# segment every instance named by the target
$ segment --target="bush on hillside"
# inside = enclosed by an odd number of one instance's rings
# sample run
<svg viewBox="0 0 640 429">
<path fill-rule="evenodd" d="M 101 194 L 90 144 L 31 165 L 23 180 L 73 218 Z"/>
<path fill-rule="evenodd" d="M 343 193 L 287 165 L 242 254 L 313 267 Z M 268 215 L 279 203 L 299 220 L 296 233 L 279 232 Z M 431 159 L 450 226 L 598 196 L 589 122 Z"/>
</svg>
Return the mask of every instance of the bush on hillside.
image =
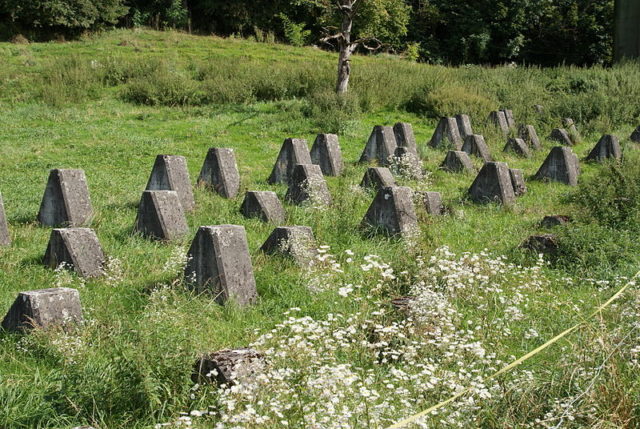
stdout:
<svg viewBox="0 0 640 429">
<path fill-rule="evenodd" d="M 600 274 L 635 266 L 640 262 L 640 243 L 637 238 L 640 233 L 640 165 L 637 154 L 631 154 L 622 164 L 609 163 L 595 176 L 583 182 L 570 199 L 578 207 L 576 220 L 560 230 L 560 252 L 558 263 L 573 271 L 594 274 Z"/>
<path fill-rule="evenodd" d="M 46 38 L 56 35 L 78 36 L 82 31 L 98 29 L 102 27 L 116 24 L 128 11 L 124 0 L 103 0 L 99 1 L 83 0 L 0 0 L 0 16 L 5 15 L 9 18 L 5 25 L 12 27 L 17 31 Z"/>
</svg>

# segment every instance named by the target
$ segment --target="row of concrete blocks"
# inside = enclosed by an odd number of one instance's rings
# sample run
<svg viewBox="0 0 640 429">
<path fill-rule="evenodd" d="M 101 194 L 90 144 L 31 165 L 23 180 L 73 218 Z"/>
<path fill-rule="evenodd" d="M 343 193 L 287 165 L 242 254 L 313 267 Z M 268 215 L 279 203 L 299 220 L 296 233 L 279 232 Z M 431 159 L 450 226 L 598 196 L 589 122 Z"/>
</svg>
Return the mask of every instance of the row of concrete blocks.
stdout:
<svg viewBox="0 0 640 429">
<path fill-rule="evenodd" d="M 188 260 L 184 274 L 186 283 L 196 292 L 209 294 L 221 305 L 230 300 L 242 306 L 254 303 L 257 298 L 256 285 L 244 227 L 239 225 L 219 225 L 199 227 L 188 253 Z M 77 290 L 64 288 L 24 292 L 19 295 L 2 322 L 3 329 L 20 330 L 33 326 L 45 328 L 54 325 L 64 325 L 82 321 L 82 311 Z M 73 269 L 80 275 L 88 277 L 103 275 L 104 254 L 94 231 L 87 228 L 65 228 L 53 230 L 44 258 L 45 264 L 54 267 L 64 264 Z M 411 233 L 419 228 L 414 203 L 414 193 L 409 187 L 395 186 L 380 187 L 361 223 L 392 235 L 403 235 Z M 287 226 L 276 228 L 261 247 L 262 251 L 272 254 L 278 253 L 294 258 L 298 264 L 310 264 L 316 254 L 317 249 L 311 228 L 303 226 Z M 504 203 L 510 203 L 518 192 L 513 181 L 513 172 L 503 163 L 488 162 L 483 168 L 469 190 L 469 194 L 474 201 L 484 202 L 498 199 Z M 167 202 L 161 198 L 152 200 L 156 212 L 155 219 L 164 230 L 172 229 L 170 211 L 182 206 L 174 203 L 164 208 L 155 205 L 163 205 Z M 429 213 L 439 214 L 443 211 L 439 193 L 426 192 L 422 194 L 424 206 Z M 171 194 L 177 199 L 176 191 L 146 191 L 152 198 Z M 373 176 L 377 170 L 373 169 L 369 175 Z M 376 179 L 370 177 L 371 182 L 376 184 Z"/>
<path fill-rule="evenodd" d="M 289 138 L 284 141 L 268 180 L 269 184 L 289 184 L 294 177 L 294 170 L 297 164 L 307 165 L 312 164 L 318 165 L 323 175 L 330 176 L 339 176 L 342 172 L 344 165 L 337 136 L 333 134 L 319 134 L 309 152 L 306 140 Z M 380 165 L 388 165 L 394 156 L 398 157 L 408 155 L 412 159 L 419 160 L 416 142 L 411 124 L 399 122 L 392 126 L 375 126 L 367 142 L 360 158 L 360 162 L 378 161 Z"/>
<path fill-rule="evenodd" d="M 450 147 L 456 150 L 461 150 L 466 140 L 472 136 L 479 136 L 478 134 L 474 134 L 469 115 L 459 114 L 453 117 L 442 117 L 439 122 L 428 144 L 433 147 Z M 500 130 L 504 136 L 516 136 L 522 139 L 529 145 L 537 149 L 541 148 L 540 141 L 534 127 L 526 124 L 517 125 L 511 110 L 505 109 L 491 112 L 488 118 L 488 122 L 492 124 Z M 552 131 L 549 138 L 562 144 L 575 145 L 581 140 L 574 122 L 571 118 L 564 118 L 563 121 L 564 128 L 557 128 Z"/>
<path fill-rule="evenodd" d="M 312 150 L 316 164 L 292 164 L 296 162 L 306 160 L 308 152 L 305 140 L 285 139 L 271 176 L 290 184 L 286 199 L 297 204 L 314 198 L 325 205 L 332 201 L 322 174 L 340 174 L 343 164 L 337 136 L 329 134 L 319 134 Z M 38 216 L 41 223 L 52 226 L 61 225 L 78 226 L 87 223 L 92 214 L 92 210 L 86 178 L 82 170 L 58 170 L 51 171 Z M 195 205 L 185 158 L 180 156 L 159 155 L 156 159 L 146 190 L 175 190 L 183 208 L 190 211 Z M 238 194 L 240 180 L 233 149 L 220 148 L 210 148 L 202 168 L 198 182 L 210 186 L 223 196 L 231 198 Z M 536 178 L 576 185 L 579 168 L 577 159 L 572 161 L 567 150 L 554 148 L 536 174 Z M 468 155 L 476 155 L 488 163 L 492 160 L 489 150 L 482 136 L 473 134 L 466 137 L 461 151 L 448 151 L 441 168 L 454 172 L 475 170 Z M 250 191 L 242 204 L 243 212 L 252 217 L 255 207 L 270 207 L 256 214 L 270 221 L 281 222 L 285 214 L 273 192 Z M 622 155 L 619 139 L 612 135 L 603 135 L 585 160 L 601 161 L 607 159 L 620 159 Z M 537 138 L 529 140 L 510 138 L 505 149 L 528 157 L 530 146 Z M 0 194 L 0 246 L 11 244 L 2 198 Z M 415 141 L 410 124 L 398 123 L 392 130 L 415 148 Z M 376 141 L 389 127 L 375 127 L 369 142 Z M 140 204 L 142 208 L 149 206 L 154 198 L 151 194 L 143 194 Z M 138 222 L 140 232 L 153 234 L 158 228 L 146 227 Z M 535 136 L 535 130 L 530 126 L 529 136 Z M 383 180 L 386 186 L 393 185 L 392 180 Z M 171 194 L 159 198 L 173 199 Z M 389 172 L 376 174 L 390 176 Z M 637 132 L 640 141 L 640 126 Z M 368 172 L 363 183 L 367 182 Z"/>
<path fill-rule="evenodd" d="M 188 252 L 188 260 L 184 275 L 186 283 L 196 292 L 209 294 L 218 302 L 223 304 L 231 300 L 242 306 L 254 303 L 257 298 L 256 285 L 244 227 L 239 225 L 218 225 L 199 228 Z M 54 288 L 20 293 L 2 322 L 2 328 L 9 330 L 21 330 L 31 327 L 47 328 L 53 325 L 65 325 L 69 322 L 82 322 L 82 311 L 77 290 L 68 288 Z M 98 239 L 93 230 L 86 228 L 64 228 L 53 230 L 44 259 L 45 264 L 54 267 L 64 264 L 82 276 L 93 277 L 102 275 L 105 257 Z M 302 258 L 312 258 L 315 254 L 315 241 L 311 228 L 300 226 L 277 227 L 260 249 L 269 254 L 278 253 L 295 258 L 302 264 Z"/>
</svg>

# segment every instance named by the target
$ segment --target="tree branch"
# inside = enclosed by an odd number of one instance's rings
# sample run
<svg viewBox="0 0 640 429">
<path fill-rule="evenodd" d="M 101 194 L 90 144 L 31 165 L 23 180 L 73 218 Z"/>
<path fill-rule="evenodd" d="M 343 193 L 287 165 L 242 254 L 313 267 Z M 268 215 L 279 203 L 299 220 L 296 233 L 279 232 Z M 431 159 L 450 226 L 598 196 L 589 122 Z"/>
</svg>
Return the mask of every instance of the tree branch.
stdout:
<svg viewBox="0 0 640 429">
<path fill-rule="evenodd" d="M 384 44 L 378 39 L 374 37 L 367 37 L 365 38 L 361 38 L 356 40 L 352 42 L 352 45 L 361 45 L 366 49 L 370 51 L 372 51 L 379 50 Z M 370 45 L 371 42 L 375 42 L 375 46 Z"/>
<path fill-rule="evenodd" d="M 322 38 L 318 41 L 329 45 L 332 45 L 331 41 L 334 40 L 338 40 L 342 38 L 343 37 L 342 33 L 339 33 L 331 35 Z"/>
</svg>

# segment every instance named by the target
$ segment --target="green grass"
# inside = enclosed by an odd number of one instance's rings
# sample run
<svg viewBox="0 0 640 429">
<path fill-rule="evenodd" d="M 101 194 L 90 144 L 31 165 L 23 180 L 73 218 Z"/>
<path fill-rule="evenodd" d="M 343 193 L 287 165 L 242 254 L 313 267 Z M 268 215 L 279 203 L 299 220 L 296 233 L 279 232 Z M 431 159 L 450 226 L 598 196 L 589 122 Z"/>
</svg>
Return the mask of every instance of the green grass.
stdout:
<svg viewBox="0 0 640 429">
<path fill-rule="evenodd" d="M 274 226 L 243 218 L 238 210 L 245 190 L 275 190 L 282 199 L 287 189 L 265 183 L 283 140 L 287 137 L 306 138 L 310 145 L 317 133 L 329 131 L 323 125 L 340 130 L 340 141 L 347 168 L 343 178 L 326 178 L 335 201 L 328 211 L 286 205 L 288 224 L 311 225 L 319 243 L 329 245 L 336 256 L 351 248 L 358 257 L 377 254 L 400 270 L 415 271 L 415 253 L 427 256 L 443 245 L 458 253 L 488 251 L 528 265 L 533 259 L 517 248 L 546 214 L 574 214 L 576 208 L 566 199 L 574 190 L 562 185 L 527 181 L 528 191 L 512 208 L 471 204 L 465 197 L 474 175 L 446 173 L 437 169 L 446 152 L 426 147 L 439 115 L 469 111 L 476 131 L 486 135 L 494 157 L 524 171 L 529 180 L 553 145 L 544 138 L 563 116 L 574 116 L 585 136 L 574 151 L 584 157 L 604 131 L 623 136 L 626 151 L 632 149 L 627 137 L 640 120 L 640 74 L 632 64 L 613 69 L 485 69 L 474 67 L 453 69 L 412 64 L 396 58 L 357 57 L 354 61 L 353 99 L 340 109 L 327 94 L 333 84 L 335 55 L 320 50 L 170 33 L 116 31 L 73 43 L 19 46 L 0 44 L 5 65 L 0 72 L 0 186 L 14 242 L 10 248 L 0 248 L 0 309 L 7 309 L 20 291 L 68 284 L 79 288 L 89 325 L 78 335 L 83 343 L 76 355 L 56 342 L 60 336 L 41 334 L 26 337 L 0 332 L 0 428 L 69 427 L 85 423 L 104 428 L 141 428 L 169 420 L 195 405 L 190 399 L 190 368 L 198 353 L 229 347 L 242 347 L 281 321 L 285 310 L 299 306 L 303 314 L 320 319 L 331 313 L 349 313 L 360 309 L 358 303 L 329 294 L 313 294 L 307 288 L 308 274 L 289 262 L 257 251 Z M 431 174 L 424 182 L 403 182 L 421 190 L 440 191 L 452 214 L 437 219 L 420 212 L 421 234 L 412 253 L 398 240 L 366 235 L 358 226 L 374 195 L 352 191 L 367 167 L 356 163 L 373 125 L 410 121 L 424 154 L 424 166 Z M 131 234 L 138 202 L 157 154 L 185 155 L 194 182 L 209 147 L 234 147 L 242 179 L 240 196 L 228 201 L 201 188 L 195 191 L 197 209 L 187 216 L 191 233 L 180 243 L 158 243 Z M 83 285 L 76 277 L 57 274 L 40 264 L 51 231 L 35 222 L 48 173 L 51 168 L 82 168 L 87 175 L 95 216 L 92 223 L 107 255 L 121 261 L 123 273 L 120 280 L 89 280 Z M 179 271 L 164 268 L 177 250 L 185 250 L 199 225 L 242 224 L 246 229 L 260 297 L 259 305 L 243 310 L 215 305 L 208 297 L 189 294 L 179 281 Z M 548 337 L 581 318 L 578 309 L 590 309 L 609 295 L 577 280 L 575 285 L 540 292 L 540 307 L 529 309 Z M 528 160 L 501 153 L 504 141 L 482 123 L 490 108 L 512 107 L 517 119 L 535 124 L 545 147 Z M 521 355 L 532 347 L 516 332 L 495 346 L 501 356 Z M 495 420 L 518 414 L 507 405 L 486 411 L 485 427 L 501 427 Z M 532 369 L 549 367 L 563 352 L 559 347 L 531 363 Z M 581 277 L 579 270 L 544 268 L 547 278 Z M 153 291 L 168 284 L 169 305 L 157 302 Z M 601 166 L 584 164 L 581 181 L 597 176 Z M 344 275 L 353 282 L 367 280 L 360 269 L 352 267 Z M 539 102 L 547 107 L 549 113 L 537 119 L 530 106 Z M 602 276 L 629 275 L 632 266 Z M 389 296 L 406 293 L 407 285 L 400 284 Z M 151 93 L 155 98 L 151 102 L 135 97 Z M 325 108 L 313 104 L 329 99 Z"/>
</svg>

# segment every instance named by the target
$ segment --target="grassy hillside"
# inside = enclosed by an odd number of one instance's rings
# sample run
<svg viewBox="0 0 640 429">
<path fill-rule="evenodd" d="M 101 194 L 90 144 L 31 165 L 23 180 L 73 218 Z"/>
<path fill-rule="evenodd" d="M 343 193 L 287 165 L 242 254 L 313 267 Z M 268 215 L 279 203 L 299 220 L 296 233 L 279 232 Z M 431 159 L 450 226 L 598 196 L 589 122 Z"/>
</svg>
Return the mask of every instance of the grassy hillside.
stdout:
<svg viewBox="0 0 640 429">
<path fill-rule="evenodd" d="M 72 333 L 50 332 L 21 336 L 0 331 L 0 428 L 95 426 L 101 428 L 143 428 L 177 420 L 180 412 L 213 410 L 215 415 L 194 418 L 193 426 L 282 427 L 382 427 L 441 400 L 463 387 L 476 386 L 475 400 L 461 400 L 428 420 L 437 427 L 550 427 L 560 423 L 573 427 L 636 427 L 640 422 L 638 371 L 637 288 L 598 321 L 509 374 L 486 383 L 481 379 L 573 324 L 611 295 L 637 268 L 637 254 L 623 249 L 573 265 L 544 263 L 517 247 L 547 214 L 582 215 L 571 187 L 528 180 L 528 191 L 513 207 L 473 204 L 465 197 L 474 175 L 447 173 L 438 169 L 446 151 L 426 147 L 439 116 L 469 112 L 476 132 L 484 134 L 495 158 L 523 171 L 529 180 L 554 144 L 545 138 L 564 116 L 575 118 L 584 140 L 573 150 L 583 158 L 604 132 L 620 135 L 627 159 L 636 160 L 628 137 L 640 120 L 640 71 L 635 63 L 611 69 L 435 67 L 389 57 L 355 57 L 353 65 L 353 92 L 342 100 L 332 95 L 335 55 L 320 50 L 170 33 L 115 31 L 77 42 L 22 45 L 0 44 L 0 186 L 14 243 L 0 250 L 0 312 L 8 309 L 18 292 L 61 285 L 79 288 L 88 324 Z M 287 224 L 311 226 L 319 244 L 329 246 L 329 258 L 308 269 L 258 251 L 274 226 L 241 217 L 239 209 L 245 190 L 275 190 L 282 199 L 287 188 L 265 183 L 283 140 L 292 136 L 313 140 L 319 132 L 338 132 L 347 169 L 341 178 L 326 178 L 335 203 L 330 207 L 298 207 L 286 204 Z M 392 125 L 399 121 L 411 122 L 421 150 L 427 177 L 397 180 L 415 189 L 440 191 L 451 214 L 436 218 L 419 211 L 420 234 L 407 241 L 372 235 L 358 226 L 374 196 L 356 187 L 367 167 L 356 163 L 374 124 Z M 200 187 L 195 190 L 197 209 L 187 216 L 191 232 L 181 243 L 155 243 L 132 233 L 138 202 L 157 154 L 185 155 L 193 183 L 209 147 L 234 147 L 242 179 L 240 196 L 228 201 Z M 51 168 L 82 168 L 87 175 L 95 216 L 91 222 L 110 261 L 106 278 L 84 281 L 73 274 L 44 268 L 40 263 L 51 231 L 34 221 Z M 189 293 L 180 280 L 185 253 L 198 226 L 228 223 L 245 225 L 261 302 L 248 309 L 218 306 L 208 297 Z M 273 352 L 265 370 L 269 382 L 246 380 L 245 389 L 219 392 L 210 387 L 193 387 L 190 367 L 201 352 L 251 345 Z M 545 148 L 527 160 L 503 153 L 504 140 L 484 121 L 490 110 L 511 107 L 518 122 L 535 124 Z M 387 302 L 410 292 L 420 299 L 409 320 Z M 593 183 L 608 167 L 584 164 L 580 181 Z M 594 267 L 592 261 L 620 260 L 619 264 Z M 536 114 L 533 104 L 545 105 L 544 114 Z"/>
</svg>

